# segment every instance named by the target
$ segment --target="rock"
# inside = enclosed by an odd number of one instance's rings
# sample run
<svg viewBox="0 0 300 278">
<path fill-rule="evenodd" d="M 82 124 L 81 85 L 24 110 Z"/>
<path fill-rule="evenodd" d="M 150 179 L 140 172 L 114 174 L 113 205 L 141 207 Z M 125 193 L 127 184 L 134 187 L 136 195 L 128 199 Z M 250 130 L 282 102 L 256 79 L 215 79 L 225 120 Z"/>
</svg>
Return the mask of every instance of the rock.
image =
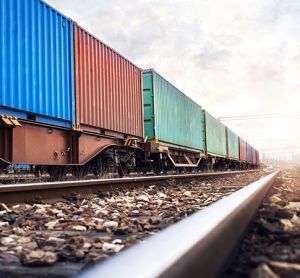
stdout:
<svg viewBox="0 0 300 278">
<path fill-rule="evenodd" d="M 135 199 L 138 201 L 149 202 L 149 198 L 145 195 L 140 195 Z"/>
<path fill-rule="evenodd" d="M 103 226 L 110 229 L 116 229 L 118 226 L 118 222 L 114 221 L 108 221 L 104 223 Z"/>
<path fill-rule="evenodd" d="M 286 270 L 295 271 L 300 272 L 300 264 L 294 263 L 279 262 L 275 261 L 269 261 L 269 264 L 274 268 L 276 268 Z"/>
<path fill-rule="evenodd" d="M 116 244 L 108 243 L 104 243 L 102 247 L 103 251 L 108 252 L 112 252 L 117 253 L 124 248 L 124 245 Z"/>
<path fill-rule="evenodd" d="M 40 250 L 35 250 L 28 253 L 24 253 L 22 259 L 22 263 L 25 265 L 33 266 L 36 265 L 43 266 L 50 265 L 54 264 L 57 260 L 58 258 L 56 254 L 52 252 Z"/>
<path fill-rule="evenodd" d="M 20 244 L 22 244 L 23 245 L 28 243 L 31 242 L 31 238 L 27 237 L 21 237 L 17 239 L 17 243 Z"/>
<path fill-rule="evenodd" d="M 83 246 L 84 249 L 88 249 L 93 245 L 88 242 L 85 242 Z"/>
<path fill-rule="evenodd" d="M 190 197 L 192 196 L 191 192 L 189 191 L 185 191 L 183 194 L 183 196 Z"/>
<path fill-rule="evenodd" d="M 267 264 L 263 263 L 262 262 L 251 274 L 251 278 L 279 278 L 279 276 L 274 273 Z"/>
<path fill-rule="evenodd" d="M 7 253 L 3 253 L 5 254 L 0 254 L 0 260 L 2 264 L 3 262 L 7 264 L 14 263 L 19 263 L 19 258 L 15 255 L 9 254 Z"/>
<path fill-rule="evenodd" d="M 93 217 L 92 220 L 97 224 L 101 224 L 105 221 L 103 219 L 99 218 L 97 218 Z"/>
<path fill-rule="evenodd" d="M 58 221 L 56 219 L 55 221 L 51 221 L 45 224 L 45 225 L 48 229 L 52 229 L 57 225 Z"/>
<path fill-rule="evenodd" d="M 62 210 L 60 210 L 53 208 L 55 209 L 49 209 L 47 210 L 47 214 L 51 215 L 55 215 L 63 213 L 62 212 Z"/>
<path fill-rule="evenodd" d="M 160 198 L 167 198 L 167 195 L 163 193 L 160 192 L 156 195 Z"/>
<path fill-rule="evenodd" d="M 0 207 L 1 207 L 7 212 L 11 213 L 12 211 L 5 205 L 7 204 L 1 203 L 0 202 Z"/>
<path fill-rule="evenodd" d="M 42 215 L 46 214 L 46 209 L 44 208 L 40 208 L 36 210 L 35 213 L 42 214 Z"/>
<path fill-rule="evenodd" d="M 34 241 L 32 241 L 28 243 L 23 245 L 23 249 L 29 250 L 33 250 L 37 248 L 38 246 L 36 242 Z"/>
<path fill-rule="evenodd" d="M 288 219 L 280 219 L 280 222 L 283 226 L 284 231 L 288 231 L 292 229 L 293 229 L 294 226 L 292 222 Z"/>
<path fill-rule="evenodd" d="M 295 214 L 294 214 L 291 220 L 292 224 L 294 224 L 296 226 L 300 226 L 300 217 L 299 217 Z"/>
<path fill-rule="evenodd" d="M 103 209 L 99 209 L 95 211 L 95 215 L 98 217 L 101 216 L 107 216 L 109 212 L 107 210 Z"/>
<path fill-rule="evenodd" d="M 84 226 L 80 225 L 74 225 L 76 226 L 72 226 L 71 229 L 77 231 L 85 231 L 88 229 Z"/>
<path fill-rule="evenodd" d="M 102 249 L 103 243 L 99 242 L 95 242 L 94 244 L 93 242 L 93 247 L 94 247 L 98 249 Z"/>
<path fill-rule="evenodd" d="M 75 252 L 75 256 L 80 259 L 82 259 L 85 255 L 85 254 L 84 250 L 78 249 L 80 250 L 76 250 Z"/>
<path fill-rule="evenodd" d="M 1 212 L 0 210 L 0 216 L 2 216 L 6 214 L 8 212 L 6 210 L 2 210 Z"/>
<path fill-rule="evenodd" d="M 94 228 L 95 230 L 101 232 L 105 232 L 106 230 L 106 229 L 103 225 L 99 224 L 100 225 L 96 225 Z"/>
<path fill-rule="evenodd" d="M 122 244 L 122 240 L 120 239 L 117 239 L 113 240 L 112 244 Z"/>
<path fill-rule="evenodd" d="M 163 204 L 163 201 L 159 199 L 158 199 L 154 201 L 156 202 L 155 203 L 159 206 Z"/>
<path fill-rule="evenodd" d="M 9 222 L 3 221 L 4 222 L 0 221 L 0 228 L 2 228 L 6 226 L 9 226 Z"/>
<path fill-rule="evenodd" d="M 10 236 L 8 237 L 3 237 L 1 240 L 1 244 L 5 246 L 10 245 L 16 245 L 15 238 L 14 238 Z"/>
<path fill-rule="evenodd" d="M 274 195 L 272 195 L 269 199 L 271 203 L 276 203 L 281 201 L 281 200 L 278 196 Z"/>
<path fill-rule="evenodd" d="M 291 209 L 300 209 L 300 202 L 289 202 L 286 207 L 286 208 Z"/>
<path fill-rule="evenodd" d="M 88 205 L 88 200 L 84 199 L 81 203 L 81 206 Z"/>
<path fill-rule="evenodd" d="M 281 232 L 281 228 L 280 230 L 277 223 L 270 223 L 265 220 L 262 217 L 259 221 L 261 228 L 267 231 L 268 232 L 274 233 Z"/>
<path fill-rule="evenodd" d="M 65 239 L 56 237 L 50 237 L 47 239 L 47 243 L 52 243 L 50 242 L 56 243 L 53 245 L 58 246 L 63 244 L 67 241 Z"/>
</svg>

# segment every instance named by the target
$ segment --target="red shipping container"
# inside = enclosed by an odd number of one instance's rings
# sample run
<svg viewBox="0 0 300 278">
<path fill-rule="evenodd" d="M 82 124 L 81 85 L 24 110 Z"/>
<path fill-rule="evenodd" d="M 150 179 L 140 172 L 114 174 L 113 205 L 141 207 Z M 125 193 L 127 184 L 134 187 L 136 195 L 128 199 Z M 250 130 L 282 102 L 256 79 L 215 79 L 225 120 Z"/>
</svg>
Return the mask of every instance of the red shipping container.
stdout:
<svg viewBox="0 0 300 278">
<path fill-rule="evenodd" d="M 241 138 L 239 136 L 239 149 L 240 157 L 240 161 L 247 161 L 247 145 L 246 141 L 245 141 Z"/>
<path fill-rule="evenodd" d="M 76 122 L 77 126 L 84 130 L 119 133 L 120 136 L 129 135 L 136 137 L 143 137 L 143 108 L 142 81 L 142 70 L 123 57 L 111 48 L 79 26 L 74 22 L 74 31 L 75 73 L 76 107 Z"/>
</svg>

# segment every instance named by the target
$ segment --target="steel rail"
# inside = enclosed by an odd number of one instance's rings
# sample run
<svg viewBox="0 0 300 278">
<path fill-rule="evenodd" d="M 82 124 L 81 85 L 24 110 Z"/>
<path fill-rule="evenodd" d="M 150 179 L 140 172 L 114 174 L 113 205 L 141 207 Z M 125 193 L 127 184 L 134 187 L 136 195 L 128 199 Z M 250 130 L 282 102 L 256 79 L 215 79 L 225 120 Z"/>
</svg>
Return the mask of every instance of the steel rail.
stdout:
<svg viewBox="0 0 300 278">
<path fill-rule="evenodd" d="M 90 194 L 100 190 L 110 190 L 113 186 L 117 187 L 127 185 L 147 184 L 148 183 L 166 181 L 172 179 L 179 179 L 208 178 L 219 177 L 228 175 L 255 172 L 260 170 L 250 170 L 248 171 L 232 171 L 222 172 L 204 173 L 188 174 L 168 175 L 154 176 L 132 177 L 105 179 L 95 179 L 71 181 L 49 182 L 30 183 L 18 184 L 6 184 L 0 185 L 0 202 L 4 202 L 10 204 L 14 204 L 38 197 L 42 199 L 55 199 L 72 192 L 76 192 L 86 194 Z"/>
<path fill-rule="evenodd" d="M 271 186 L 279 171 L 277 171 L 253 183 L 223 199 L 183 220 L 171 226 L 165 230 L 139 244 L 132 247 L 124 251 L 112 258 L 100 264 L 78 277 L 82 278 L 103 277 L 117 278 L 116 277 L 130 278 L 137 277 L 142 278 L 165 277 L 215 277 L 221 274 L 237 247 L 248 225 L 255 214 L 263 198 Z"/>
</svg>

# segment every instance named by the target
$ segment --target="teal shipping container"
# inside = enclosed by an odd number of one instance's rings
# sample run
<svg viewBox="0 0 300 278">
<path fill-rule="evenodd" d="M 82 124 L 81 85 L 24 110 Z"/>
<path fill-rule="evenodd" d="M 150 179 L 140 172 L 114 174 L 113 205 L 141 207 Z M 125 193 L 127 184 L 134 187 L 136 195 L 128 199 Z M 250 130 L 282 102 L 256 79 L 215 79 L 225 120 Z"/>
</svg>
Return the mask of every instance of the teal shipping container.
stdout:
<svg viewBox="0 0 300 278">
<path fill-rule="evenodd" d="M 147 70 L 143 72 L 143 86 L 144 108 L 144 124 L 145 136 L 150 140 L 158 140 L 159 142 L 163 142 L 200 150 L 204 150 L 204 146 L 203 127 L 201 119 L 202 117 L 202 107 L 189 98 L 174 86 L 153 70 Z"/>
<path fill-rule="evenodd" d="M 226 127 L 220 122 L 210 114 L 207 111 L 203 110 L 203 119 L 205 128 L 206 142 L 206 151 L 208 154 L 225 157 L 227 156 L 226 139 Z"/>
<path fill-rule="evenodd" d="M 238 135 L 235 134 L 232 130 L 227 127 L 226 126 L 227 136 L 227 153 L 228 157 L 232 159 L 239 160 L 239 140 Z"/>
</svg>

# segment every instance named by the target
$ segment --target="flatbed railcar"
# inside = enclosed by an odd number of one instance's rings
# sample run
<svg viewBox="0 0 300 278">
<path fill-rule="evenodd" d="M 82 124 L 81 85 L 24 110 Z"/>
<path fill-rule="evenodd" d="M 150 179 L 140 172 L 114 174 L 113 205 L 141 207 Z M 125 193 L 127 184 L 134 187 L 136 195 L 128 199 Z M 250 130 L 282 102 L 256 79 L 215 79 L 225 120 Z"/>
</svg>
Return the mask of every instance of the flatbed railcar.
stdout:
<svg viewBox="0 0 300 278">
<path fill-rule="evenodd" d="M 259 162 L 259 153 L 245 141 L 239 140 L 239 158 L 236 151 L 236 136 L 220 122 L 155 71 L 150 69 L 144 71 L 84 29 L 78 24 L 41 0 L 16 1 L 0 0 L 1 5 L 0 16 L 2 24 L 0 31 L 0 38 L 5 43 L 0 44 L 0 130 L 0 166 L 19 164 L 29 165 L 36 175 L 45 172 L 58 179 L 68 173 L 78 176 L 83 176 L 91 173 L 97 176 L 103 176 L 109 173 L 117 173 L 122 176 L 131 172 L 150 172 L 161 173 L 169 171 L 200 171 L 205 169 L 248 168 L 255 167 Z"/>
<path fill-rule="evenodd" d="M 187 96 L 159 74 L 153 69 L 143 71 L 143 86 L 144 108 L 144 122 L 145 136 L 148 140 L 145 144 L 145 149 L 148 159 L 153 161 L 155 172 L 166 171 L 176 169 L 180 171 L 186 168 L 191 169 L 199 167 L 205 154 L 204 138 L 202 116 L 202 107 Z"/>
</svg>

